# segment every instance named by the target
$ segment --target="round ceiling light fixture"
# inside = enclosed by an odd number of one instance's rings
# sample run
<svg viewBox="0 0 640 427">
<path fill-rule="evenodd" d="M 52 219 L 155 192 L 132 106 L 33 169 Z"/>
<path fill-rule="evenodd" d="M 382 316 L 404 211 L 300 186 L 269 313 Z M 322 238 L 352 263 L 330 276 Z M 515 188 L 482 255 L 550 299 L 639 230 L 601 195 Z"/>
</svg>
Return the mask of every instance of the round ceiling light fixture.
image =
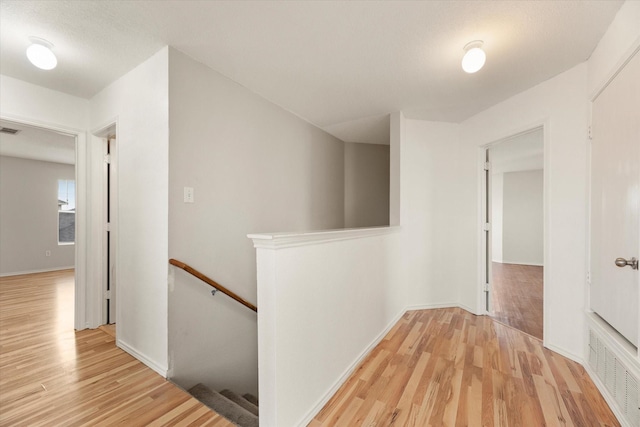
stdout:
<svg viewBox="0 0 640 427">
<path fill-rule="evenodd" d="M 51 49 L 53 48 L 53 44 L 41 38 L 35 37 L 28 37 L 32 44 L 28 47 L 26 53 L 27 57 L 32 64 L 37 67 L 44 70 L 49 70 L 54 69 L 57 65 L 57 58 Z"/>
<path fill-rule="evenodd" d="M 486 59 L 486 53 L 482 50 L 483 42 L 484 41 L 478 40 L 469 43 L 464 46 L 465 53 L 462 60 L 462 68 L 465 72 L 470 73 L 474 73 L 480 70 L 484 66 Z"/>
</svg>

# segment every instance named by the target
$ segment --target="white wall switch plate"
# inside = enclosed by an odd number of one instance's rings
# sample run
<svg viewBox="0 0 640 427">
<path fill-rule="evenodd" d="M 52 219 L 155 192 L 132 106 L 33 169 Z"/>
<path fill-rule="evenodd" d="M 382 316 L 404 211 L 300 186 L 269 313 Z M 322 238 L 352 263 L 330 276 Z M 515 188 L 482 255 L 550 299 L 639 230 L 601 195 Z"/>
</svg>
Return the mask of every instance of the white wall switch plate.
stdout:
<svg viewBox="0 0 640 427">
<path fill-rule="evenodd" d="M 194 188 L 190 187 L 184 187 L 184 203 L 194 203 Z"/>
</svg>

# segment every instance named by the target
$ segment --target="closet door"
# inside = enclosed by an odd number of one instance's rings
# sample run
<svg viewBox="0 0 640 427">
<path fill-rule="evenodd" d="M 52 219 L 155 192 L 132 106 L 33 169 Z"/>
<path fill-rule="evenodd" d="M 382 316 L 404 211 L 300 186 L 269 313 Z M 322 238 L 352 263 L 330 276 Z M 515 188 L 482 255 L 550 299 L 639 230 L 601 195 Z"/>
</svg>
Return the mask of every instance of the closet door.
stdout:
<svg viewBox="0 0 640 427">
<path fill-rule="evenodd" d="M 640 77 L 640 54 L 636 54 L 596 99 L 592 104 L 591 225 L 591 308 L 633 344 L 638 346 L 638 316 L 640 272 L 631 260 L 640 258 Z"/>
</svg>

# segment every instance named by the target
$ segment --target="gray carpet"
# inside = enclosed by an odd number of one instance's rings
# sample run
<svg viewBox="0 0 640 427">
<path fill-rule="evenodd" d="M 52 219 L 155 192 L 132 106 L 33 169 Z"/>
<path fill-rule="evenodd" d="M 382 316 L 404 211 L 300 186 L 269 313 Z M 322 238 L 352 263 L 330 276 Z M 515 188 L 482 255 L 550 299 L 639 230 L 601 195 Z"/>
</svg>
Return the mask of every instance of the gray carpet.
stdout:
<svg viewBox="0 0 640 427">
<path fill-rule="evenodd" d="M 230 390 L 226 389 L 221 391 L 220 394 L 224 396 L 250 412 L 255 415 L 259 416 L 258 406 L 250 402 L 245 398 L 237 394 Z"/>
<path fill-rule="evenodd" d="M 242 427 L 259 427 L 258 416 L 231 400 L 219 393 L 214 391 L 202 384 L 198 384 L 188 390 L 190 394 L 207 406 L 230 421 Z M 252 405 L 248 401 L 245 403 Z M 242 397 L 235 395 L 241 399 Z"/>
</svg>

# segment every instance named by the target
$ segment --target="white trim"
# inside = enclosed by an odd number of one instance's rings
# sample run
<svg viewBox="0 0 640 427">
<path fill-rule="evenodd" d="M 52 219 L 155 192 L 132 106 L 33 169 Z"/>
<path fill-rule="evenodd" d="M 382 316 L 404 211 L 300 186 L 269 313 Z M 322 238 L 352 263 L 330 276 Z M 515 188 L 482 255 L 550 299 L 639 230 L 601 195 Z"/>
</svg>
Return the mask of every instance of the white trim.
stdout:
<svg viewBox="0 0 640 427">
<path fill-rule="evenodd" d="M 484 248 L 484 233 L 482 229 L 485 194 L 484 177 L 484 152 L 491 147 L 517 136 L 525 135 L 541 128 L 543 132 L 543 252 L 543 266 L 549 267 L 551 263 L 550 239 L 548 235 L 549 213 L 550 165 L 551 158 L 550 143 L 551 139 L 550 132 L 550 117 L 543 117 L 526 125 L 515 128 L 510 131 L 504 132 L 502 137 L 481 143 L 478 147 L 478 195 L 479 199 L 477 216 L 478 220 L 478 248 L 479 252 L 478 263 L 477 309 L 476 314 L 489 314 L 484 308 L 484 273 L 486 256 Z M 547 333 L 549 329 L 548 310 L 548 300 L 549 268 L 544 268 L 543 273 L 543 345 L 548 348 Z M 566 354 L 561 348 L 559 353 Z M 526 265 L 537 265 L 535 264 L 522 264 Z"/>
<path fill-rule="evenodd" d="M 17 272 L 2 273 L 1 272 L 0 277 L 5 277 L 22 275 L 42 273 L 60 271 L 64 270 L 75 269 L 75 267 L 73 266 L 68 266 L 66 267 L 60 267 L 41 269 L 23 271 Z"/>
<path fill-rule="evenodd" d="M 45 129 L 65 134 L 66 135 L 74 137 L 79 134 L 85 134 L 86 130 L 84 129 L 59 125 L 54 123 L 38 120 L 27 118 L 22 116 L 3 113 L 0 115 L 0 119 L 21 124 Z"/>
<path fill-rule="evenodd" d="M 545 264 L 535 263 L 522 262 L 512 261 L 506 261 L 502 260 L 504 261 L 491 261 L 494 262 L 502 264 L 517 265 L 534 266 L 538 266 L 543 267 L 544 265 Z"/>
<path fill-rule="evenodd" d="M 91 175 L 91 205 L 94 219 L 92 223 L 90 232 L 94 240 L 94 251 L 91 255 L 94 268 L 91 280 L 88 285 L 87 305 L 90 309 L 90 318 L 86 319 L 90 328 L 96 328 L 105 323 L 106 315 L 106 306 L 104 296 L 106 288 L 105 276 L 106 266 L 106 235 L 104 231 L 106 204 L 104 196 L 103 155 L 103 143 L 112 132 L 118 133 L 119 125 L 119 116 L 115 116 L 103 124 L 95 128 L 89 132 L 90 144 L 88 148 L 92 154 L 91 162 L 92 166 Z M 119 314 L 118 294 L 116 291 L 116 324 L 120 323 L 121 318 Z M 117 227 L 117 214 L 111 225 L 115 231 Z M 115 238 L 116 254 L 118 250 L 117 234 Z M 116 268 L 115 275 L 116 284 L 118 282 L 118 271 Z M 117 159 L 111 159 L 115 166 Z M 114 209 L 118 208 L 116 203 Z"/>
<path fill-rule="evenodd" d="M 253 240 L 255 248 L 270 249 L 274 250 L 301 246 L 314 245 L 344 240 L 356 239 L 388 234 L 400 231 L 400 227 L 386 227 L 361 228 L 317 231 L 298 233 L 282 233 L 260 234 L 248 234 L 247 237 Z"/>
<path fill-rule="evenodd" d="M 583 366 L 587 364 L 583 358 L 579 355 L 574 354 L 562 348 L 552 344 L 548 345 L 543 342 L 543 346 L 549 350 L 559 354 L 562 356 L 567 358 Z"/>
<path fill-rule="evenodd" d="M 387 325 L 358 356 L 351 365 L 348 366 L 343 373 L 334 383 L 329 389 L 296 425 L 302 427 L 307 426 L 322 409 L 326 404 L 335 394 L 338 390 L 349 378 L 355 370 L 400 320 L 408 310 L 404 309 L 399 312 Z"/>
<path fill-rule="evenodd" d="M 75 271 L 74 284 L 74 329 L 79 330 L 86 329 L 89 325 L 87 314 L 87 278 L 91 268 L 87 260 L 87 253 L 90 249 L 90 240 L 87 225 L 90 221 L 90 209 L 89 198 L 90 192 L 88 191 L 90 168 L 88 157 L 89 148 L 87 144 L 88 140 L 86 129 L 81 129 L 11 114 L 1 113 L 0 119 L 25 125 L 32 126 L 73 136 L 75 140 L 75 171 L 76 193 L 76 238 L 74 267 Z"/>
<path fill-rule="evenodd" d="M 164 378 L 167 378 L 168 371 L 168 367 L 162 366 L 156 362 L 150 359 L 120 339 L 116 338 L 116 345 L 123 350 L 128 353 L 135 358 L 140 361 L 148 367 L 153 370 Z"/>
<path fill-rule="evenodd" d="M 477 249 L 478 259 L 476 275 L 477 282 L 476 291 L 476 313 L 488 314 L 485 293 L 487 259 L 489 255 L 485 249 L 487 244 L 486 240 L 487 234 L 484 229 L 487 198 L 486 186 L 485 181 L 486 173 L 485 168 L 487 152 L 490 146 L 486 144 L 477 148 L 476 160 L 478 201 L 477 206 Z"/>
<path fill-rule="evenodd" d="M 438 309 L 447 308 L 459 308 L 468 312 L 475 315 L 479 315 L 473 309 L 463 304 L 451 302 L 449 303 L 425 304 L 411 305 L 406 307 L 405 311 L 426 310 Z"/>
<path fill-rule="evenodd" d="M 592 104 L 597 98 L 608 86 L 615 78 L 632 58 L 636 54 L 640 51 L 640 37 L 638 37 L 633 43 L 627 51 L 622 55 L 617 63 L 613 67 L 609 73 L 590 95 L 588 99 L 589 99 Z"/>
<path fill-rule="evenodd" d="M 119 116 L 116 116 L 111 119 L 107 121 L 103 124 L 91 130 L 90 133 L 95 136 L 99 138 L 106 139 L 112 136 L 110 133 L 111 128 L 115 128 L 116 136 L 117 138 L 117 134 L 118 122 Z"/>
</svg>

